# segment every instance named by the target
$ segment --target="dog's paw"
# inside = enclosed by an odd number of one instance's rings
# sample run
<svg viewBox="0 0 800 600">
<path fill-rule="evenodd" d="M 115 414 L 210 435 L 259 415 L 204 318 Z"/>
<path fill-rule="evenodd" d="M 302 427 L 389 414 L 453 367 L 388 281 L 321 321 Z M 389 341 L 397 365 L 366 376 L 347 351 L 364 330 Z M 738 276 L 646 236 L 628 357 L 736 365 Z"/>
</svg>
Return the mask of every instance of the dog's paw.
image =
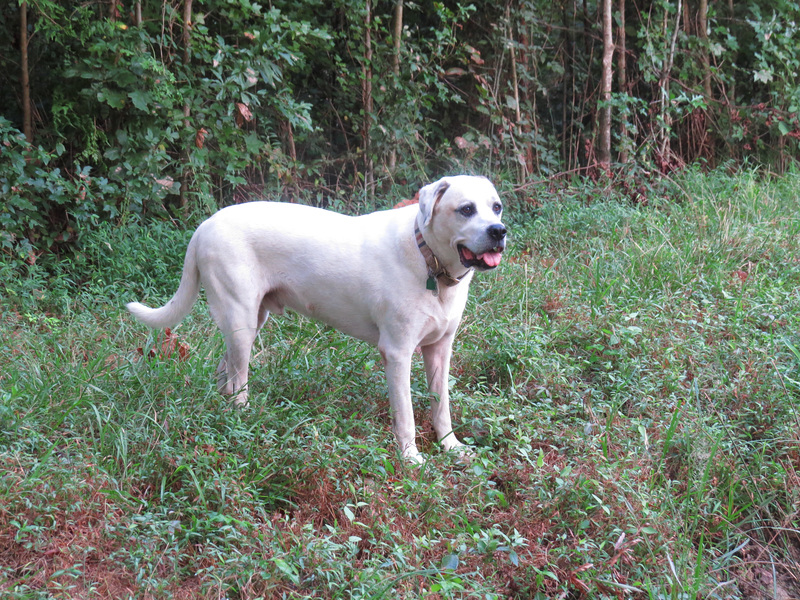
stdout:
<svg viewBox="0 0 800 600">
<path fill-rule="evenodd" d="M 448 444 L 443 443 L 444 450 L 453 456 L 457 462 L 464 464 L 468 464 L 475 458 L 476 454 L 475 450 L 471 447 L 460 442 Z"/>
<path fill-rule="evenodd" d="M 423 454 L 421 454 L 415 446 L 404 449 L 402 453 L 402 458 L 408 463 L 414 465 L 420 465 L 425 464 L 426 460 Z"/>
</svg>

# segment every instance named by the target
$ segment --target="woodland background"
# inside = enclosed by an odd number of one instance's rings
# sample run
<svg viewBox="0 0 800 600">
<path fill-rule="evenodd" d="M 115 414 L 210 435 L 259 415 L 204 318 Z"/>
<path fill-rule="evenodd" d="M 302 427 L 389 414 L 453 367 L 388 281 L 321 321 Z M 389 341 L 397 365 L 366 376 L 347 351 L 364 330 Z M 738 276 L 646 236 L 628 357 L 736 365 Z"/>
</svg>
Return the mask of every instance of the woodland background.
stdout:
<svg viewBox="0 0 800 600">
<path fill-rule="evenodd" d="M 321 598 L 741 600 L 800 598 L 800 82 L 799 3 L 787 1 L 541 0 L 495 2 L 335 0 L 22 1 L 0 2 L 0 340 L 0 597 L 18 600 L 93 598 Z M 266 196 L 356 213 L 391 207 L 433 179 L 459 172 L 489 175 L 502 193 L 510 235 L 506 256 L 494 273 L 475 278 L 454 350 L 452 395 L 455 431 L 476 450 L 470 465 L 457 464 L 434 440 L 420 360 L 411 369 L 419 448 L 430 458 L 421 470 L 400 461 L 392 445 L 385 378 L 375 349 L 292 313 L 266 323 L 252 360 L 251 411 L 234 411 L 216 389 L 213 369 L 224 348 L 206 309 L 198 306 L 175 331 L 150 332 L 124 312 L 125 301 L 162 305 L 176 288 L 192 227 L 220 206 Z"/>
<path fill-rule="evenodd" d="M 707 167 L 761 164 L 778 173 L 795 164 L 800 136 L 800 45 L 797 38 L 800 4 L 792 1 L 624 0 L 529 0 L 518 2 L 279 0 L 261 4 L 247 0 L 119 1 L 38 0 L 4 3 L 0 13 L 0 245 L 6 258 L 30 264 L 47 251 L 70 248 L 97 222 L 130 217 L 180 217 L 255 197 L 273 196 L 354 211 L 385 206 L 385 197 L 410 197 L 422 183 L 457 170 L 491 175 L 524 206 L 536 205 L 531 186 L 579 177 L 608 178 L 638 202 L 658 177 L 695 162 Z"/>
</svg>

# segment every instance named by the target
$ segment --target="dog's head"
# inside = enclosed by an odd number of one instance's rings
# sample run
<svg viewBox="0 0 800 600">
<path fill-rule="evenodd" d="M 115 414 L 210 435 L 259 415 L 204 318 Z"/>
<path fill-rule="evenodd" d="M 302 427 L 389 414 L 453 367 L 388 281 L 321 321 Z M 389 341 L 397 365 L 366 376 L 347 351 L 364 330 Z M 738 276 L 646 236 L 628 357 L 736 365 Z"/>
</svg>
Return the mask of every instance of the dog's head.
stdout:
<svg viewBox="0 0 800 600">
<path fill-rule="evenodd" d="M 422 188 L 419 193 L 419 225 L 425 239 L 439 259 L 452 263 L 458 260 L 464 267 L 485 270 L 493 269 L 500 263 L 506 242 L 506 228 L 502 222 L 503 207 L 496 189 L 487 178 L 472 176 L 456 176 L 444 178 Z"/>
</svg>

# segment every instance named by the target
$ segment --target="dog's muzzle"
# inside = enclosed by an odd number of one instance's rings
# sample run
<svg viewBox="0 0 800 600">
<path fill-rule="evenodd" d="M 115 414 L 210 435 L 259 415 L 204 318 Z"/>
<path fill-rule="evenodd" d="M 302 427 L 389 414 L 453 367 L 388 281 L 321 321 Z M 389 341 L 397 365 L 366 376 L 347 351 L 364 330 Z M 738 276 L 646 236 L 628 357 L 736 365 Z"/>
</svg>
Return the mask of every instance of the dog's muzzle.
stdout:
<svg viewBox="0 0 800 600">
<path fill-rule="evenodd" d="M 489 226 L 486 231 L 486 234 L 489 239 L 489 245 L 480 251 L 474 251 L 463 245 L 458 245 L 458 249 L 459 255 L 462 265 L 468 268 L 477 268 L 481 270 L 489 270 L 498 266 L 501 261 L 502 254 L 505 248 L 506 242 L 505 242 L 507 230 L 503 224 L 500 223 Z"/>
</svg>

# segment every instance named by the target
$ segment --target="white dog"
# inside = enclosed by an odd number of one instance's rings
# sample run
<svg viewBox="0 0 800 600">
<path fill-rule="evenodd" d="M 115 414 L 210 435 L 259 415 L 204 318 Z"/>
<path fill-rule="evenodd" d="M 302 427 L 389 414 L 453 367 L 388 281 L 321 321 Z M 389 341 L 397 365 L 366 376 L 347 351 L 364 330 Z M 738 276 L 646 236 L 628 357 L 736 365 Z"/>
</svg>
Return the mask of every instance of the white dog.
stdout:
<svg viewBox="0 0 800 600">
<path fill-rule="evenodd" d="M 444 178 L 420 189 L 418 205 L 352 217 L 302 205 L 270 202 L 245 203 L 222 209 L 199 226 L 188 245 L 180 286 L 170 302 L 156 310 L 134 302 L 126 307 L 139 320 L 153 329 L 174 326 L 189 312 L 203 284 L 212 316 L 225 337 L 226 351 L 217 371 L 220 393 L 234 395 L 237 405 L 248 403 L 248 373 L 252 344 L 270 312 L 282 314 L 284 306 L 330 325 L 343 332 L 377 346 L 385 364 L 394 434 L 403 457 L 420 463 L 422 459 L 416 445 L 410 385 L 412 354 L 417 347 L 421 348 L 432 402 L 432 421 L 438 438 L 444 449 L 465 451 L 452 429 L 449 405 L 448 380 L 453 340 L 465 306 L 473 270 L 491 270 L 499 264 L 505 245 L 506 229 L 501 221 L 502 205 L 494 186 L 484 177 L 460 176 Z"/>
</svg>

